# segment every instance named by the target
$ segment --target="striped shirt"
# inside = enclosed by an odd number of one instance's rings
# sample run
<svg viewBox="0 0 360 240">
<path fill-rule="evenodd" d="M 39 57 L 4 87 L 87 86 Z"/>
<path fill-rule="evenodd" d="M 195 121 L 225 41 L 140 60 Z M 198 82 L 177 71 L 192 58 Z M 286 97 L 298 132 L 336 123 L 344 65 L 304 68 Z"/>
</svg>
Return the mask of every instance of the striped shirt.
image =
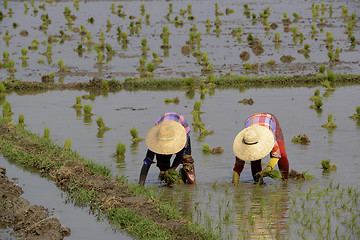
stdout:
<svg viewBox="0 0 360 240">
<path fill-rule="evenodd" d="M 275 144 L 273 148 L 270 153 L 271 158 L 272 157 L 279 158 L 281 157 L 281 153 L 278 145 L 278 141 L 284 141 L 282 131 L 279 124 L 277 119 L 273 114 L 267 113 L 256 113 L 246 119 L 245 124 L 245 128 L 246 128 L 252 125 L 258 125 L 266 127 L 268 127 L 271 132 L 272 132 L 274 136 Z"/>
<path fill-rule="evenodd" d="M 187 135 L 189 135 L 191 128 L 189 127 L 187 122 L 183 115 L 180 114 L 175 112 L 169 112 L 162 115 L 156 120 L 155 125 L 157 125 L 162 122 L 167 121 L 175 121 L 179 123 L 185 128 Z"/>
<path fill-rule="evenodd" d="M 177 153 L 175 158 L 171 167 L 175 167 L 176 168 L 181 162 L 182 164 L 183 156 L 186 155 L 191 155 L 190 133 L 191 129 L 183 115 L 180 114 L 175 112 L 169 112 L 162 115 L 156 120 L 155 125 L 157 125 L 161 123 L 161 122 L 170 121 L 175 121 L 179 123 L 185 128 L 187 135 L 187 140 L 186 144 L 182 150 Z M 171 155 L 168 156 L 160 154 L 157 154 L 148 149 L 144 162 L 145 165 L 151 165 L 153 162 L 155 155 L 157 155 L 157 161 L 158 160 L 168 158 L 168 162 L 170 159 Z M 158 159 L 159 156 L 160 159 Z"/>
</svg>

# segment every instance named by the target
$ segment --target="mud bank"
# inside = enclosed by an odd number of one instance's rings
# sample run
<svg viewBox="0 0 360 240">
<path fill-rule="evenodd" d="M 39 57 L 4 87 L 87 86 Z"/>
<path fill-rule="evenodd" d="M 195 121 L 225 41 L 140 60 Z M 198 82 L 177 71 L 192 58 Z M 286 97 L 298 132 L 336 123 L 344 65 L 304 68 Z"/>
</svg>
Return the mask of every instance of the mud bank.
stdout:
<svg viewBox="0 0 360 240">
<path fill-rule="evenodd" d="M 42 206 L 32 205 L 25 199 L 21 197 L 23 190 L 13 182 L 8 179 L 5 168 L 0 167 L 0 221 L 0 226 L 3 228 L 12 228 L 10 234 L 17 238 L 28 239 L 50 239 L 54 240 L 63 239 L 71 234 L 70 229 L 63 227 L 58 219 L 52 215 L 50 211 Z"/>
<path fill-rule="evenodd" d="M 140 239 L 157 237 L 161 236 L 165 239 L 218 239 L 212 232 L 206 232 L 197 225 L 186 219 L 176 212 L 176 210 L 167 204 L 161 204 L 160 200 L 150 195 L 147 190 L 139 186 L 131 187 L 119 178 L 113 178 L 105 166 L 99 166 L 91 161 L 84 159 L 75 153 L 67 151 L 43 138 L 37 136 L 2 119 L 0 125 L 0 151 L 10 162 L 27 169 L 31 169 L 54 182 L 58 188 L 67 193 L 70 201 L 79 206 L 90 206 L 94 214 L 99 218 L 107 219 L 116 228 L 125 230 L 131 235 Z M 16 227 L 26 232 L 33 228 L 27 229 L 32 224 L 27 224 Z M 30 219 L 26 214 L 22 214 L 26 219 Z M 21 223 L 17 219 L 14 214 L 15 221 Z M 17 190 L 19 196 L 22 190 Z M 36 222 L 43 220 L 37 218 Z M 1 205 L 6 208 L 6 203 Z M 144 223 L 148 228 L 144 229 Z"/>
</svg>

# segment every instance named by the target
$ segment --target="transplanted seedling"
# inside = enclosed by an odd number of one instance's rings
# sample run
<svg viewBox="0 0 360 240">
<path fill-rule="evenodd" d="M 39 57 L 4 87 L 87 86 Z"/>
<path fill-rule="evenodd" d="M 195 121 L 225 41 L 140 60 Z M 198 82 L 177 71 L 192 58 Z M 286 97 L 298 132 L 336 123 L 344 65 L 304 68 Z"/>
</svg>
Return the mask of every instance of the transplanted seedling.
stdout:
<svg viewBox="0 0 360 240">
<path fill-rule="evenodd" d="M 92 109 L 92 105 L 88 104 L 86 104 L 83 109 L 84 113 L 84 116 L 92 116 L 95 114 L 91 113 Z"/>
<path fill-rule="evenodd" d="M 65 151 L 70 151 L 71 150 L 71 146 L 72 140 L 71 139 L 67 139 L 64 144 L 64 147 Z"/>
<path fill-rule="evenodd" d="M 98 130 L 101 131 L 106 131 L 112 129 L 110 128 L 105 126 L 104 122 L 102 117 L 100 116 L 96 121 L 96 122 L 98 126 Z"/>
<path fill-rule="evenodd" d="M 316 89 L 313 96 L 311 98 L 310 96 L 310 101 L 315 102 L 320 101 L 318 100 L 322 100 L 322 97 L 320 95 L 320 89 Z"/>
<path fill-rule="evenodd" d="M 179 97 L 176 97 L 172 99 L 167 98 L 166 97 L 164 101 L 166 104 L 173 103 L 178 104 L 179 102 Z"/>
<path fill-rule="evenodd" d="M 202 146 L 202 151 L 205 153 L 218 154 L 223 153 L 224 150 L 223 149 L 221 146 L 215 148 L 211 148 L 209 145 L 205 144 L 203 145 Z"/>
<path fill-rule="evenodd" d="M 296 143 L 298 143 L 302 145 L 308 145 L 310 142 L 310 140 L 306 134 L 302 134 L 300 133 L 299 135 L 292 138 L 291 142 Z"/>
<path fill-rule="evenodd" d="M 334 115 L 330 114 L 328 116 L 328 122 L 322 125 L 322 127 L 323 127 L 330 131 L 331 130 L 333 130 L 337 128 L 337 126 L 333 121 L 333 116 Z"/>
<path fill-rule="evenodd" d="M 63 61 L 64 60 L 60 59 L 58 60 L 58 64 L 60 68 L 59 72 L 63 73 L 70 72 L 71 72 L 70 69 L 65 66 Z"/>
<path fill-rule="evenodd" d="M 26 126 L 25 122 L 24 121 L 24 114 L 21 113 L 19 116 L 18 121 L 18 126 L 22 127 L 22 128 Z"/>
<path fill-rule="evenodd" d="M 337 170 L 337 166 L 334 164 L 330 164 L 330 160 L 322 160 L 321 163 L 322 169 L 325 171 L 335 171 Z"/>
<path fill-rule="evenodd" d="M 50 132 L 49 128 L 44 128 L 44 138 L 51 141 L 50 136 Z"/>
<path fill-rule="evenodd" d="M 139 137 L 138 131 L 136 127 L 134 127 L 130 129 L 130 134 L 132 137 L 132 139 L 130 139 L 132 142 L 137 143 L 141 141 L 144 141 L 144 139 Z"/>
<path fill-rule="evenodd" d="M 350 116 L 349 117 L 353 119 L 360 119 L 360 106 L 357 106 L 356 109 L 356 113 Z"/>
<path fill-rule="evenodd" d="M 116 151 L 114 155 L 115 156 L 124 156 L 124 155 L 126 151 L 126 145 L 120 142 L 119 142 L 116 147 Z"/>
</svg>

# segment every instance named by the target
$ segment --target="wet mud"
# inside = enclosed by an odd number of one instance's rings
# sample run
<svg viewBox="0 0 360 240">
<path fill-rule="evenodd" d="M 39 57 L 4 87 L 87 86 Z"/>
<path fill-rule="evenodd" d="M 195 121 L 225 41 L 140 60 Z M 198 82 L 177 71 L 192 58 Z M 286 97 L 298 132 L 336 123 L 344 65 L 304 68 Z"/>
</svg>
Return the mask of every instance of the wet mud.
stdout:
<svg viewBox="0 0 360 240">
<path fill-rule="evenodd" d="M 1 167 L 0 168 L 0 224 L 1 228 L 7 228 L 12 229 L 10 235 L 19 238 L 31 240 L 40 239 L 59 240 L 71 235 L 71 230 L 62 226 L 58 218 L 47 209 L 42 206 L 32 205 L 25 199 L 21 197 L 23 190 L 14 182 L 9 180 L 6 174 L 6 169 Z"/>
</svg>

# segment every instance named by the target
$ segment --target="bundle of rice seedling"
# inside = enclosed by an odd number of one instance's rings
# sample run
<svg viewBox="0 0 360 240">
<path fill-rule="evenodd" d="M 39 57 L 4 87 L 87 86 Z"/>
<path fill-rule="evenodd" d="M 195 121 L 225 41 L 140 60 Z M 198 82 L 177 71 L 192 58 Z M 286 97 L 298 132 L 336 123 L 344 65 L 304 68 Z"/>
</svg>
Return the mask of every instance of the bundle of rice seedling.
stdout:
<svg viewBox="0 0 360 240">
<path fill-rule="evenodd" d="M 279 170 L 272 170 L 270 171 L 265 173 L 263 177 L 269 177 L 273 179 L 277 179 L 281 178 L 281 174 Z"/>
<path fill-rule="evenodd" d="M 173 169 L 171 169 L 167 171 L 161 171 L 159 175 L 159 180 L 164 182 L 168 185 L 172 185 L 177 182 L 179 181 L 179 172 Z"/>
</svg>

